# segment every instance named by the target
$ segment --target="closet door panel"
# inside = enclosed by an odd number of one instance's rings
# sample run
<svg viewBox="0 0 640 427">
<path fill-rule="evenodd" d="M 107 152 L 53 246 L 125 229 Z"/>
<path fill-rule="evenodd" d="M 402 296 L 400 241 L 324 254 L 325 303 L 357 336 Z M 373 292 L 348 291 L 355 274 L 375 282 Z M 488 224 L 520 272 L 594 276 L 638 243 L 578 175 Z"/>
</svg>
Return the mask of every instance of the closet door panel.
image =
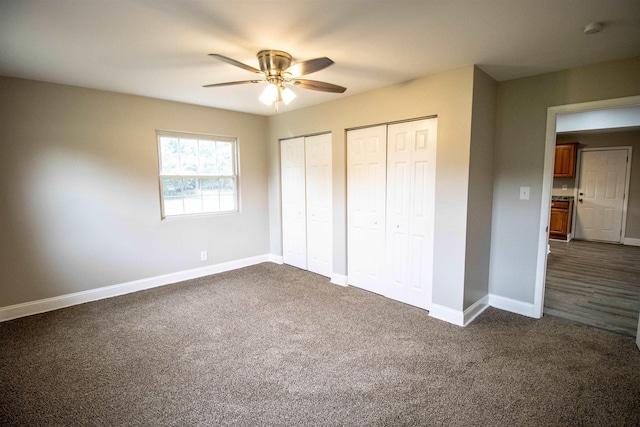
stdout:
<svg viewBox="0 0 640 427">
<path fill-rule="evenodd" d="M 282 203 L 283 262 L 287 264 L 307 270 L 306 208 L 305 183 L 305 149 L 304 138 L 295 138 L 281 141 L 281 167 Z"/>
<path fill-rule="evenodd" d="M 410 304 L 427 309 L 431 304 L 433 268 L 433 250 L 434 228 L 436 160 L 437 126 L 437 118 L 412 123 L 413 144 L 412 157 L 413 168 L 412 175 L 412 201 L 410 211 L 410 235 L 413 242 L 411 253 L 409 276 L 409 285 L 407 291 L 407 300 Z"/>
<path fill-rule="evenodd" d="M 348 283 L 379 294 L 386 279 L 385 256 L 385 207 L 386 184 L 386 126 L 373 127 L 349 131 L 347 135 L 347 195 L 348 263 Z"/>
<path fill-rule="evenodd" d="M 395 124 L 389 126 L 388 166 L 389 170 L 387 184 L 388 199 L 387 230 L 388 239 L 398 242 L 402 239 L 405 245 L 387 245 L 388 268 L 393 272 L 393 280 L 389 283 L 386 294 L 390 297 L 418 307 L 428 308 L 431 303 L 431 286 L 433 250 L 433 222 L 435 183 L 435 166 L 436 118 L 427 120 Z"/>
<path fill-rule="evenodd" d="M 408 280 L 409 244 L 408 221 L 411 196 L 411 138 L 410 125 L 406 124 L 399 124 L 388 128 L 387 165 L 387 214 L 386 229 L 388 245 L 386 261 L 390 276 L 390 280 L 386 285 L 383 293 L 390 298 L 403 301 Z"/>
<path fill-rule="evenodd" d="M 325 134 L 305 138 L 306 180 L 307 208 L 307 264 L 310 271 L 330 277 L 332 272 L 332 232 L 332 179 L 331 175 L 332 166 L 331 134 Z"/>
</svg>

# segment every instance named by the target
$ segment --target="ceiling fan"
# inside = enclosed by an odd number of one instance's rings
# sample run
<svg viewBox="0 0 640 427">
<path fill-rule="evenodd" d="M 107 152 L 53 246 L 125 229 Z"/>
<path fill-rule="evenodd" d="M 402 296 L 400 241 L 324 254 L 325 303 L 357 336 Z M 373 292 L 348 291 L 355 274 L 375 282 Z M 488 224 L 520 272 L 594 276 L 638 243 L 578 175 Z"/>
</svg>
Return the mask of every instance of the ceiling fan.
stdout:
<svg viewBox="0 0 640 427">
<path fill-rule="evenodd" d="M 209 54 L 222 61 L 262 76 L 262 79 L 247 80 L 210 84 L 202 87 L 215 87 L 253 83 L 267 82 L 268 85 L 260 96 L 260 101 L 267 105 L 275 104 L 277 110 L 278 102 L 283 101 L 286 105 L 297 96 L 285 85 L 324 92 L 339 93 L 345 92 L 347 88 L 333 84 L 314 80 L 300 79 L 299 77 L 321 70 L 333 64 L 332 60 L 326 57 L 316 58 L 291 65 L 292 57 L 289 53 L 277 50 L 263 50 L 257 53 L 260 70 L 220 54 Z"/>
</svg>

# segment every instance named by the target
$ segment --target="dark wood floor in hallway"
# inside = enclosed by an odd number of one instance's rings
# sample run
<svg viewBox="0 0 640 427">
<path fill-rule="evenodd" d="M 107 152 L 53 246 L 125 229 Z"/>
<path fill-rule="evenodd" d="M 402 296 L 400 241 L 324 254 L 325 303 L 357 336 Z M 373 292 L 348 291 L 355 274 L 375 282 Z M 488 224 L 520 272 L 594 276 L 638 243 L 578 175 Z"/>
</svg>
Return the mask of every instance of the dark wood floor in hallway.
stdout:
<svg viewBox="0 0 640 427">
<path fill-rule="evenodd" d="M 548 258 L 545 292 L 544 313 L 618 333 L 635 337 L 638 325 L 638 314 L 640 310 L 640 247 L 573 240 L 569 242 L 550 241 L 551 252 Z"/>
</svg>

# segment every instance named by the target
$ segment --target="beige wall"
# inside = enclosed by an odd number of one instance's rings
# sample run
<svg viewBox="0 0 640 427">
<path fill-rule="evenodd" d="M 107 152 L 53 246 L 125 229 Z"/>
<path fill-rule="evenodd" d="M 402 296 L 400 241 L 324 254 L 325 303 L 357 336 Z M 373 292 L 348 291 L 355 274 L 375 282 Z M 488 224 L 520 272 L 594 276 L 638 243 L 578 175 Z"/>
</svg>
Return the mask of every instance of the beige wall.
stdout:
<svg viewBox="0 0 640 427">
<path fill-rule="evenodd" d="M 640 130 L 619 130 L 613 131 L 600 132 L 596 131 L 562 134 L 557 137 L 557 142 L 571 142 L 576 141 L 580 143 L 579 148 L 620 147 L 632 147 L 632 158 L 628 197 L 627 220 L 625 234 L 623 237 L 629 238 L 640 239 Z M 573 195 L 575 187 L 578 185 L 577 179 L 554 179 L 553 195 Z M 562 190 L 562 185 L 567 185 L 567 190 Z"/>
<path fill-rule="evenodd" d="M 466 309 L 488 293 L 489 268 L 490 264 L 490 246 L 493 182 L 493 157 L 494 149 L 497 82 L 476 67 L 474 77 L 473 102 L 471 136 L 469 181 L 467 223 L 467 236 L 465 282 L 464 309 Z"/>
<path fill-rule="evenodd" d="M 279 139 L 328 131 L 332 132 L 333 144 L 333 254 L 333 272 L 339 275 L 347 275 L 346 243 L 346 150 L 345 141 L 346 129 L 407 119 L 436 115 L 438 119 L 438 135 L 436 179 L 435 246 L 433 298 L 434 303 L 459 311 L 463 309 L 467 239 L 467 223 L 472 108 L 475 67 L 468 67 L 345 98 L 317 106 L 269 117 L 270 174 L 270 207 L 271 253 L 282 254 L 280 208 Z M 487 129 L 477 127 L 477 139 L 489 148 L 491 137 Z M 491 79 L 482 73 L 484 91 L 491 91 Z M 484 285 L 480 284 L 469 294 L 477 296 L 486 287 L 487 277 Z M 486 112 L 483 119 L 490 120 Z M 477 114 L 482 117 L 482 111 L 478 110 Z M 493 129 L 493 119 L 489 128 Z M 487 230 L 489 223 L 483 225 Z"/>
<path fill-rule="evenodd" d="M 494 164 L 494 183 L 491 246 L 490 293 L 522 302 L 532 304 L 534 299 L 540 220 L 546 132 L 547 107 L 630 96 L 640 94 L 640 57 L 598 64 L 552 73 L 499 83 Z M 531 187 L 531 196 L 529 201 L 519 200 L 519 189 L 522 185 Z"/>
<path fill-rule="evenodd" d="M 268 225 L 266 117 L 133 96 L 3 77 L 0 81 L 0 177 L 2 184 L 0 204 L 0 307 L 42 299 L 268 253 L 269 249 Z M 160 221 L 156 129 L 239 136 L 240 152 L 242 213 Z M 199 253 L 208 249 L 210 260 L 201 263 Z"/>
</svg>

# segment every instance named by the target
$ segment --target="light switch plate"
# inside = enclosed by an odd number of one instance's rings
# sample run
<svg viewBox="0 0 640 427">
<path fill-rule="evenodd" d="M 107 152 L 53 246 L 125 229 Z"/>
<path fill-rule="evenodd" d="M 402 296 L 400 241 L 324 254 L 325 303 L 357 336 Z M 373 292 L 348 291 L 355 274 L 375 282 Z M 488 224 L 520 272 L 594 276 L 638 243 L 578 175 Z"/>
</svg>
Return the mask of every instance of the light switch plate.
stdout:
<svg viewBox="0 0 640 427">
<path fill-rule="evenodd" d="M 520 200 L 529 200 L 530 196 L 530 187 L 520 187 Z"/>
</svg>

